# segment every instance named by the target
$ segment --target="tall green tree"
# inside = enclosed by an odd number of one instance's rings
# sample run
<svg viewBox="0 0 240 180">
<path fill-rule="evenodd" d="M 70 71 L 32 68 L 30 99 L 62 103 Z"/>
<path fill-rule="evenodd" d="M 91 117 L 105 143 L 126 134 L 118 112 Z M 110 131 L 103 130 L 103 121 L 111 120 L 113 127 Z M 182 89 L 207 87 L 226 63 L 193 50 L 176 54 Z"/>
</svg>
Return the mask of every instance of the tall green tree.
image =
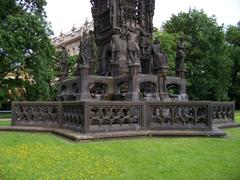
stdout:
<svg viewBox="0 0 240 180">
<path fill-rule="evenodd" d="M 227 28 L 226 37 L 226 41 L 228 42 L 229 56 L 232 60 L 233 63 L 232 68 L 231 81 L 232 79 L 232 85 L 229 91 L 229 96 L 230 94 L 231 99 L 235 100 L 236 102 L 237 107 L 240 108 L 240 22 L 235 26 L 231 25 Z"/>
<path fill-rule="evenodd" d="M 46 5 L 46 0 L 5 0 L 0 2 L 0 104 L 10 100 L 46 100 L 51 98 L 51 81 L 53 77 L 53 69 L 55 50 L 49 37 L 52 33 L 46 20 L 46 14 L 43 7 Z"/>
<path fill-rule="evenodd" d="M 230 82 L 231 60 L 228 58 L 223 27 L 218 25 L 215 17 L 208 17 L 203 11 L 199 11 L 195 9 L 190 9 L 188 13 L 181 12 L 177 15 L 173 15 L 170 20 L 166 22 L 163 26 L 163 30 L 169 33 L 181 33 L 185 35 L 186 47 L 186 59 L 185 59 L 187 70 L 188 89 L 188 93 L 191 99 L 196 100 L 224 100 L 228 99 L 227 93 L 230 86 Z"/>
</svg>

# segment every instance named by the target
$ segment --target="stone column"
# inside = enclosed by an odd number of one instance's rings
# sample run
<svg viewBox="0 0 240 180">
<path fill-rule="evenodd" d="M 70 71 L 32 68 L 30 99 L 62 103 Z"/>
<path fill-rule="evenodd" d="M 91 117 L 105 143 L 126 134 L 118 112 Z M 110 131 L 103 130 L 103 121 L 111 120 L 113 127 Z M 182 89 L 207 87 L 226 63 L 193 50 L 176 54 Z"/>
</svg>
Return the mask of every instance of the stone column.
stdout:
<svg viewBox="0 0 240 180">
<path fill-rule="evenodd" d="M 89 64 L 89 73 L 90 75 L 94 75 L 95 73 L 96 64 L 95 61 L 90 61 Z"/>
<path fill-rule="evenodd" d="M 130 101 L 138 101 L 140 100 L 139 96 L 140 92 L 140 81 L 139 77 L 140 78 L 139 74 L 140 68 L 140 64 L 138 63 L 130 65 L 129 66 L 129 71 L 128 88 L 128 92 L 126 96 L 127 100 Z"/>
<path fill-rule="evenodd" d="M 83 101 L 92 99 L 91 94 L 90 95 L 88 84 L 89 86 L 89 69 L 90 69 L 89 65 L 79 65 L 77 73 L 78 73 L 79 79 L 80 92 L 79 93 L 76 97 L 77 97 L 77 100 L 79 100 Z"/>
<path fill-rule="evenodd" d="M 166 84 L 166 76 L 169 69 L 169 67 L 167 66 L 161 66 L 158 71 L 158 91 L 161 101 L 167 101 L 169 97 L 168 94 Z"/>
<path fill-rule="evenodd" d="M 176 69 L 176 77 L 185 78 L 185 69 L 183 68 L 181 69 Z"/>
<path fill-rule="evenodd" d="M 111 66 L 111 70 L 112 72 L 111 73 L 113 77 L 115 77 L 119 76 L 119 69 L 120 65 L 117 63 L 112 63 Z"/>
</svg>

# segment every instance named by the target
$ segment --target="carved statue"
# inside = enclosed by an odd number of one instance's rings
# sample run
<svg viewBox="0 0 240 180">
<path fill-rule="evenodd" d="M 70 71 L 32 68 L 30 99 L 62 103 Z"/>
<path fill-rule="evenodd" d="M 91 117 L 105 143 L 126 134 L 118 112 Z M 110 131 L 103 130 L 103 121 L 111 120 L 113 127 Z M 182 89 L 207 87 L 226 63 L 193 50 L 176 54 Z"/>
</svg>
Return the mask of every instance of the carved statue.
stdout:
<svg viewBox="0 0 240 180">
<path fill-rule="evenodd" d="M 121 47 L 120 42 L 119 32 L 114 34 L 113 34 L 111 42 L 112 48 L 112 63 L 118 63 L 119 61 L 120 45 Z"/>
<path fill-rule="evenodd" d="M 176 65 L 176 70 L 184 71 L 184 59 L 185 55 L 184 50 L 185 49 L 184 46 L 183 37 L 181 37 L 180 36 L 179 41 L 177 44 L 176 59 L 176 63 L 175 61 Z"/>
<path fill-rule="evenodd" d="M 90 0 L 90 4 L 91 3 L 93 8 L 95 8 L 95 1 L 94 0 Z"/>
<path fill-rule="evenodd" d="M 150 51 L 150 47 L 151 43 L 148 36 L 142 31 L 141 30 L 140 37 L 140 41 L 139 45 L 140 43 L 141 56 L 149 55 Z"/>
<path fill-rule="evenodd" d="M 162 52 L 161 49 L 160 41 L 159 40 L 155 40 L 154 44 L 152 45 L 151 49 L 152 59 L 153 57 L 152 62 L 153 70 L 157 70 L 162 67 L 164 66 L 168 66 L 168 60 L 167 55 Z"/>
<path fill-rule="evenodd" d="M 80 47 L 78 62 L 77 61 L 78 65 L 86 65 L 88 64 L 89 54 L 89 47 L 88 42 L 89 44 L 88 39 L 88 35 L 84 30 L 82 37 L 80 41 Z"/>
<path fill-rule="evenodd" d="M 146 6 L 145 4 L 146 8 L 146 15 L 147 29 L 151 34 L 153 30 L 153 19 L 155 7 L 155 0 L 146 0 Z"/>
<path fill-rule="evenodd" d="M 91 62 L 95 62 L 97 54 L 96 56 L 97 47 L 96 49 L 95 37 L 94 32 L 90 30 L 89 33 L 89 37 L 88 41 L 90 42 L 88 42 L 89 48 L 90 60 Z"/>
<path fill-rule="evenodd" d="M 130 32 L 128 35 L 127 44 L 127 55 L 128 59 L 127 63 L 130 64 L 134 64 L 139 63 L 139 59 L 140 51 L 137 41 L 136 36 L 134 33 Z"/>
<path fill-rule="evenodd" d="M 65 47 L 61 47 L 62 49 L 61 53 L 60 68 L 60 81 L 61 81 L 67 78 L 68 74 L 68 70 L 69 70 L 67 62 L 68 56 L 68 55 L 67 51 Z"/>
<path fill-rule="evenodd" d="M 89 31 L 88 33 L 86 29 L 83 33 L 82 37 L 80 41 L 80 47 L 78 63 L 79 64 L 86 65 L 90 63 L 88 62 L 94 62 L 96 58 L 96 50 L 95 39 L 93 31 Z"/>
</svg>

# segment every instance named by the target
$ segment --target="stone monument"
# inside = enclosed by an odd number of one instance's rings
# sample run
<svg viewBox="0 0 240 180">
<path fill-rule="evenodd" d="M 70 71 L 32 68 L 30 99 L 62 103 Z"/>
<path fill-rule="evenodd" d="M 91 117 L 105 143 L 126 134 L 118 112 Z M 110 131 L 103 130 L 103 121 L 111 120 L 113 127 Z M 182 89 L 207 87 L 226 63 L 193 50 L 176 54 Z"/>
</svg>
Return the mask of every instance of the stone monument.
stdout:
<svg viewBox="0 0 240 180">
<path fill-rule="evenodd" d="M 18 126 L 31 126 L 57 128 L 74 130 L 83 133 L 94 133 L 114 131 L 120 131 L 128 137 L 131 130 L 133 135 L 148 135 L 161 134 L 161 130 L 179 130 L 177 131 L 190 130 L 186 133 L 193 135 L 200 134 L 205 136 L 214 134 L 213 124 L 220 124 L 234 123 L 234 103 L 232 102 L 188 101 L 188 97 L 186 93 L 186 81 L 184 77 L 185 70 L 184 65 L 184 43 L 182 38 L 178 41 L 176 56 L 176 77 L 168 76 L 168 56 L 162 51 L 160 41 L 156 41 L 152 43 L 153 23 L 152 24 L 155 6 L 155 0 L 91 0 L 92 8 L 92 14 L 94 22 L 94 32 L 86 30 L 83 35 L 79 45 L 80 52 L 77 63 L 77 76 L 73 78 L 68 78 L 67 53 L 63 48 L 61 62 L 61 78 L 58 102 L 14 102 L 12 106 L 12 124 Z M 169 93 L 172 87 L 175 87 L 177 92 L 174 94 Z M 111 135 L 111 137 L 117 136 L 120 134 Z"/>
<path fill-rule="evenodd" d="M 94 32 L 89 32 L 85 31 L 81 40 L 80 47 L 80 51 L 77 67 L 77 77 L 74 79 L 62 81 L 59 95 L 59 99 L 63 101 L 74 100 L 78 101 L 93 100 L 114 100 L 137 101 L 187 101 L 188 97 L 186 93 L 186 81 L 184 78 L 184 71 L 181 67 L 184 56 L 180 53 L 183 53 L 182 41 L 179 42 L 176 61 L 177 69 L 176 77 L 168 77 L 167 73 L 169 69 L 167 55 L 161 49 L 159 40 L 151 44 L 153 29 L 153 20 L 155 4 L 155 0 L 91 0 L 92 8 L 92 14 L 94 22 Z M 168 87 L 175 85 L 178 89 L 176 96 L 170 96 L 168 92 Z M 79 87 L 78 93 L 72 89 L 77 87 L 72 85 L 75 84 Z M 124 94 L 122 91 L 124 87 Z"/>
</svg>

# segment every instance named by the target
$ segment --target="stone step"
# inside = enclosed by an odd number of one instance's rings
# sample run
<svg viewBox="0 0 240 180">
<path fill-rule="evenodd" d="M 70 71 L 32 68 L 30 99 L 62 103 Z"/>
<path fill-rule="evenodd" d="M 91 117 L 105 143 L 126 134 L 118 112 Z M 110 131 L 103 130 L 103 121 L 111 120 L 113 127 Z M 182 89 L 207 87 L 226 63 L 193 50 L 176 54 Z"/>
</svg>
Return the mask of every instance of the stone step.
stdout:
<svg viewBox="0 0 240 180">
<path fill-rule="evenodd" d="M 152 131 L 132 131 L 116 132 L 98 133 L 94 133 L 84 134 L 64 129 L 49 128 L 35 127 L 24 127 L 14 126 L 11 126 L 7 127 L 0 127 L 0 131 L 10 131 L 31 132 L 46 132 L 55 134 L 59 136 L 64 137 L 71 140 L 79 142 L 94 141 L 98 140 L 113 139 L 135 138 L 144 137 L 223 137 L 227 134 L 225 132 L 219 129 L 215 129 L 211 131 L 200 131 L 178 130 L 174 130 Z"/>
</svg>

